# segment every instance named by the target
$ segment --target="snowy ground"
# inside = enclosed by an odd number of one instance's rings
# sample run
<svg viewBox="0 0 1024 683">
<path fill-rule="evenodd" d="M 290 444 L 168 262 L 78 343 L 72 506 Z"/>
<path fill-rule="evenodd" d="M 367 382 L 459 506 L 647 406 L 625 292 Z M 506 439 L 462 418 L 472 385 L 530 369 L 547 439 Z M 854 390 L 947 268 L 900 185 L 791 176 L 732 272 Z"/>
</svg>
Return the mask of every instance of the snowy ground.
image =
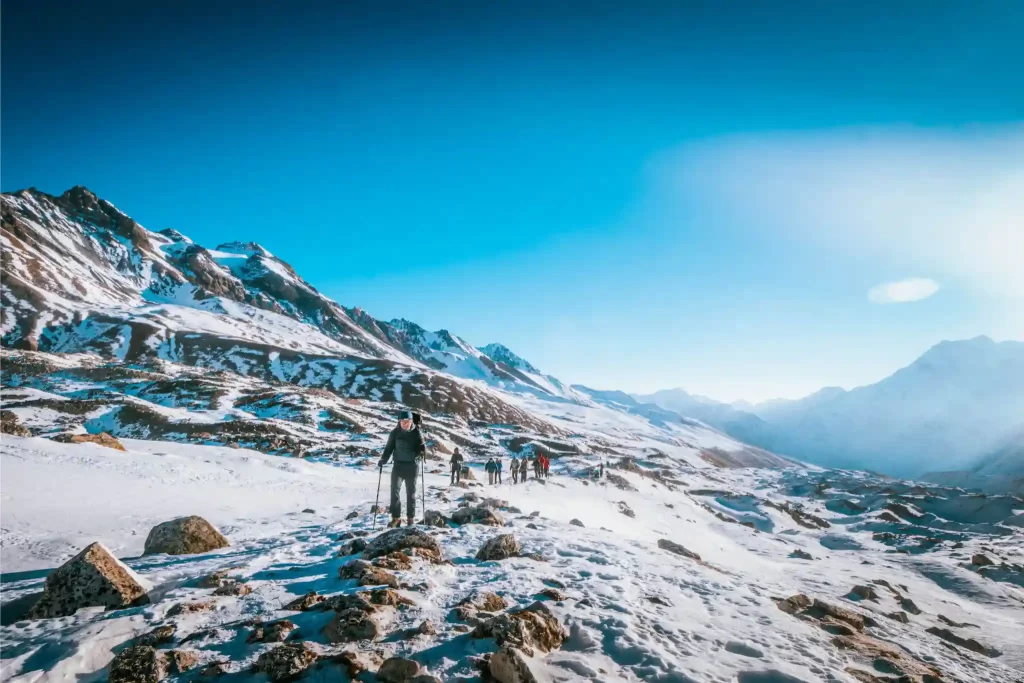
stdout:
<svg viewBox="0 0 1024 683">
<path fill-rule="evenodd" d="M 479 589 L 492 590 L 518 605 L 530 604 L 551 580 L 564 584 L 565 601 L 550 604 L 571 634 L 564 646 L 541 663 L 553 680 L 779 683 L 854 680 L 845 669 L 872 665 L 833 645 L 831 634 L 779 610 L 772 599 L 800 592 L 878 617 L 871 634 L 942 670 L 949 681 L 1019 681 L 1024 670 L 1024 588 L 1012 582 L 986 579 L 968 566 L 973 551 L 1021 563 L 1018 501 L 920 497 L 920 507 L 950 508 L 931 524 L 962 540 L 962 549 L 945 542 L 929 552 L 899 552 L 872 537 L 885 523 L 865 514 L 837 514 L 828 508 L 875 485 L 852 474 L 831 477 L 834 495 L 815 498 L 793 494 L 822 480 L 820 472 L 679 468 L 678 485 L 614 469 L 638 491 L 572 477 L 558 463 L 549 481 L 475 489 L 523 511 L 503 513 L 527 552 L 540 552 L 548 562 L 522 558 L 480 563 L 472 557 L 496 529 L 470 524 L 436 531 L 451 565 L 418 564 L 400 575 L 402 582 L 427 584 L 422 591 L 407 592 L 416 607 L 395 613 L 392 634 L 430 618 L 439 634 L 406 640 L 390 636 L 370 646 L 383 654 L 409 653 L 444 680 L 476 680 L 479 676 L 466 657 L 494 649 L 493 643 L 456 632 L 448 612 L 458 601 Z M 72 617 L 4 625 L 0 633 L 5 681 L 103 680 L 109 659 L 127 640 L 165 622 L 171 605 L 210 596 L 211 590 L 195 586 L 198 578 L 225 567 L 255 588 L 249 596 L 216 598 L 216 609 L 178 619 L 178 638 L 200 629 L 221 627 L 189 645 L 206 661 L 230 657 L 229 671 L 244 673 L 267 645 L 245 645 L 245 618 L 292 618 L 308 641 L 320 642 L 328 613 L 281 613 L 280 606 L 312 589 L 324 594 L 356 591 L 353 582 L 337 579 L 338 568 L 352 558 L 336 557 L 339 532 L 370 529 L 377 470 L 267 455 L 241 449 L 127 440 L 128 452 L 4 435 L 2 447 L 3 604 L 40 590 L 44 571 L 98 539 L 124 558 L 137 557 L 150 526 L 176 516 L 199 513 L 223 528 L 233 547 L 202 556 L 129 558 L 127 563 L 155 586 L 152 606 L 105 613 L 86 609 Z M 879 579 L 902 586 L 922 612 L 903 624 L 883 616 L 901 608 L 884 589 L 878 602 L 848 600 L 850 588 Z M 1002 652 L 993 658 L 950 646 L 924 629 L 943 625 L 938 616 L 977 625 L 953 629 Z M 428 472 L 428 507 L 450 513 L 464 491 L 447 487 L 447 477 Z M 765 502 L 802 502 L 805 510 L 832 522 L 828 529 L 808 529 Z M 701 555 L 703 564 L 660 549 L 657 540 L 670 539 Z M 338 679 L 337 668 L 315 671 L 310 677 Z M 721 520 L 713 511 L 754 524 L 757 529 Z M 797 548 L 813 555 L 813 561 L 789 557 Z"/>
</svg>

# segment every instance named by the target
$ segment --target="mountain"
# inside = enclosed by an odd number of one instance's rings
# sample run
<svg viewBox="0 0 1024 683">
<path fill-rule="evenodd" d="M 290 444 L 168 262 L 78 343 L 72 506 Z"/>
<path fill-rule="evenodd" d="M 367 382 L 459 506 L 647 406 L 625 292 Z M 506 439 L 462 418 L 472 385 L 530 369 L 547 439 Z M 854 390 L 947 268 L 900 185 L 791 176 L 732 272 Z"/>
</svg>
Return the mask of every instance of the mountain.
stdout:
<svg viewBox="0 0 1024 683">
<path fill-rule="evenodd" d="M 779 453 L 829 467 L 865 468 L 899 476 L 918 476 L 936 470 L 969 470 L 975 461 L 1014 439 L 1024 413 L 1024 342 L 1009 341 L 997 343 L 985 336 L 969 340 L 940 342 L 913 363 L 877 383 L 848 391 L 830 386 L 800 400 L 775 400 L 755 405 L 751 414 L 723 404 L 709 405 L 677 389 L 642 398 L 703 421 L 739 439 Z"/>
<path fill-rule="evenodd" d="M 929 472 L 921 476 L 922 480 L 992 492 L 1011 492 L 1024 496 L 1024 424 L 997 447 L 974 461 L 968 470 Z"/>
<path fill-rule="evenodd" d="M 429 331 L 409 320 L 379 320 L 358 307 L 344 307 L 321 293 L 290 265 L 256 242 L 230 241 L 211 249 L 195 243 L 181 229 L 151 231 L 84 187 L 75 187 L 58 196 L 31 189 L 2 195 L 2 311 L 0 315 L 4 386 L 28 392 L 5 395 L 4 408 L 33 435 L 55 436 L 68 431 L 108 431 L 116 436 L 240 444 L 269 452 L 333 457 L 338 453 L 365 453 L 367 443 L 385 433 L 399 405 L 432 414 L 438 434 L 483 452 L 519 452 L 524 448 L 559 453 L 601 452 L 620 455 L 639 444 L 668 451 L 697 467 L 712 464 L 705 455 L 715 449 L 743 455 L 718 459 L 723 466 L 779 466 L 781 461 L 702 425 L 650 417 L 605 405 L 547 375 L 499 343 L 477 348 L 449 330 Z M 71 405 L 90 406 L 89 414 L 72 410 Z"/>
</svg>

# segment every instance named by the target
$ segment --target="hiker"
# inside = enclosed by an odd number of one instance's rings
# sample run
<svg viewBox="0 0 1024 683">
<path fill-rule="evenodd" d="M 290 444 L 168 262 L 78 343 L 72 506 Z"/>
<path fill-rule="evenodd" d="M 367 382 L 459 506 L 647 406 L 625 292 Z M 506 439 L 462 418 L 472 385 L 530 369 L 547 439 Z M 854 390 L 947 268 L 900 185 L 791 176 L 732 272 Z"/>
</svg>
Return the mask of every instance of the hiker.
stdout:
<svg viewBox="0 0 1024 683">
<path fill-rule="evenodd" d="M 501 485 L 502 481 L 502 477 L 503 465 L 502 461 L 500 457 L 495 459 L 496 467 L 496 483 Z"/>
<path fill-rule="evenodd" d="M 450 460 L 451 472 L 451 484 L 453 485 L 461 481 L 461 472 L 463 465 L 464 459 L 460 452 L 458 447 L 456 447 Z"/>
<path fill-rule="evenodd" d="M 488 474 L 488 484 L 492 485 L 495 483 L 496 473 L 497 468 L 495 462 L 493 458 L 489 458 L 485 465 L 485 469 Z"/>
<path fill-rule="evenodd" d="M 520 463 L 520 483 L 526 483 L 528 476 L 528 458 L 524 455 Z"/>
<path fill-rule="evenodd" d="M 545 454 L 543 457 L 542 455 L 543 461 L 543 467 L 544 477 L 546 478 L 549 476 L 550 460 Z"/>
<path fill-rule="evenodd" d="M 534 459 L 534 470 L 535 478 L 540 478 L 542 474 L 542 465 L 541 456 L 537 455 Z"/>
<path fill-rule="evenodd" d="M 599 478 L 603 478 L 604 476 L 604 471 L 605 467 L 603 462 L 601 462 L 599 468 Z"/>
<path fill-rule="evenodd" d="M 417 465 L 420 459 L 425 457 L 426 446 L 421 433 L 414 423 L 411 411 L 403 410 L 399 416 L 399 423 L 391 432 L 379 463 L 381 471 L 393 454 L 394 462 L 391 474 L 391 499 L 390 510 L 392 519 L 388 528 L 400 527 L 402 507 L 399 492 L 403 480 L 406 488 L 407 522 L 409 526 L 414 525 L 417 471 Z"/>
<path fill-rule="evenodd" d="M 510 467 L 514 484 L 518 483 L 519 471 L 519 460 L 514 456 L 513 456 Z"/>
</svg>

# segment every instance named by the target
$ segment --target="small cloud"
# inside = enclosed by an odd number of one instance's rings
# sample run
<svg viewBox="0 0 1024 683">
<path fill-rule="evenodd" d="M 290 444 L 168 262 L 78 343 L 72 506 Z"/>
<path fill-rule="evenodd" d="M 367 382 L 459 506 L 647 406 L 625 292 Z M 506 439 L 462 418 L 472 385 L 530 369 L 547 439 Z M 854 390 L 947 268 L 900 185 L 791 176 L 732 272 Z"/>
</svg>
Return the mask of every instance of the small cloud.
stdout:
<svg viewBox="0 0 1024 683">
<path fill-rule="evenodd" d="M 880 284 L 870 289 L 868 293 L 868 299 L 872 302 L 881 304 L 904 303 L 918 301 L 928 298 L 937 292 L 939 288 L 938 283 L 928 278 L 911 278 L 902 280 Z"/>
</svg>

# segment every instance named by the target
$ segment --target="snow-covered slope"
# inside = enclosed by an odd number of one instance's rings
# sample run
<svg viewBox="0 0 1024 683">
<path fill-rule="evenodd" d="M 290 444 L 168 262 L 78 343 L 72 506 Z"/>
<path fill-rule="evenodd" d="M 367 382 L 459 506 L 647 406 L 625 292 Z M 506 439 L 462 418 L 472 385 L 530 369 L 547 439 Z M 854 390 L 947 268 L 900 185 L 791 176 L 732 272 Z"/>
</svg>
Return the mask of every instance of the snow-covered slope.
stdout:
<svg viewBox="0 0 1024 683">
<path fill-rule="evenodd" d="M 2 648 L 4 680 L 104 680 L 111 660 L 144 635 L 166 626 L 159 652 L 186 651 L 198 660 L 191 672 L 167 680 L 190 680 L 202 671 L 240 681 L 266 681 L 252 666 L 266 653 L 285 646 L 265 636 L 280 619 L 288 619 L 289 643 L 303 643 L 318 659 L 299 680 L 348 680 L 345 652 L 354 653 L 374 671 L 386 657 L 408 657 L 441 681 L 476 681 L 498 648 L 486 625 L 493 614 L 459 606 L 485 591 L 496 593 L 511 614 L 540 600 L 564 634 L 523 658 L 537 681 L 714 681 L 748 683 L 1006 682 L 1019 679 L 1024 668 L 1022 586 L 1021 501 L 834 471 L 696 469 L 636 448 L 625 457 L 584 456 L 557 460 L 549 480 L 476 488 L 450 488 L 446 472 L 426 472 L 427 506 L 450 518 L 461 503 L 475 504 L 488 495 L 504 527 L 447 521 L 439 528 L 419 527 L 436 541 L 448 563 L 434 564 L 422 557 L 386 559 L 398 591 L 378 594 L 407 604 L 369 606 L 376 634 L 339 643 L 326 626 L 372 588 L 338 574 L 359 556 L 347 539 L 374 540 L 372 505 L 377 479 L 373 465 L 292 460 L 241 449 L 126 440 L 127 451 L 5 436 L 2 453 L 5 537 Z M 109 611 L 87 609 L 63 618 L 16 622 L 44 584 L 39 568 L 52 566 L 99 539 L 150 585 L 150 605 Z M 139 555 L 152 525 L 187 514 L 202 514 L 227 534 L 231 547 L 195 556 Z M 521 547 L 518 556 L 484 562 L 475 554 L 497 534 L 513 534 Z M 328 599 L 318 609 L 285 607 L 312 591 Z M 802 611 L 783 599 L 801 595 L 816 603 Z M 589 477 L 593 464 L 611 465 L 604 480 Z M 215 586 L 234 580 L 247 590 L 222 592 Z M 480 477 L 482 461 L 474 458 L 469 465 Z M 992 565 L 971 561 L 980 552 Z"/>
<path fill-rule="evenodd" d="M 755 406 L 756 417 L 720 403 L 711 405 L 685 398 L 685 392 L 671 391 L 644 397 L 662 406 L 701 420 L 744 441 L 820 465 L 872 469 L 894 475 L 917 476 L 932 470 L 969 470 L 977 459 L 1002 447 L 1006 442 L 1019 443 L 1019 430 L 1024 410 L 1024 342 L 1008 341 L 997 343 L 984 336 L 970 340 L 940 343 L 921 356 L 918 360 L 878 383 L 846 391 L 832 386 L 797 401 L 773 401 Z"/>
</svg>

